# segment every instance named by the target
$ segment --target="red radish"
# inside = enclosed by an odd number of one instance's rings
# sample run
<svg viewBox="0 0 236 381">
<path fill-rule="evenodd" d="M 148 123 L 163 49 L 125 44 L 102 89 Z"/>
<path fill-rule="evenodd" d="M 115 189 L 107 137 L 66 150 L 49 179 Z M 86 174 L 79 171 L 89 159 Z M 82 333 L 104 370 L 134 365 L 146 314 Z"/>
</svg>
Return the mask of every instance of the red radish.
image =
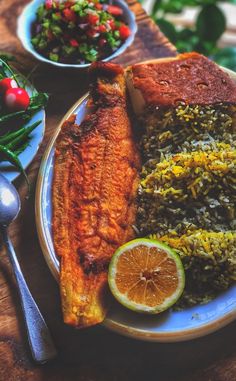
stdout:
<svg viewBox="0 0 236 381">
<path fill-rule="evenodd" d="M 27 109 L 30 103 L 30 98 L 28 94 L 24 89 L 20 88 L 12 88 L 7 90 L 4 96 L 4 102 L 9 111 L 13 112 L 25 110 Z"/>
<path fill-rule="evenodd" d="M 123 10 L 120 7 L 112 5 L 107 5 L 106 8 L 105 8 L 107 12 L 114 16 L 119 16 L 123 14 Z"/>
<path fill-rule="evenodd" d="M 4 94 L 7 90 L 13 88 L 17 88 L 18 86 L 15 80 L 11 78 L 5 78 L 0 81 L 0 94 Z"/>
<path fill-rule="evenodd" d="M 120 36 L 121 40 L 125 40 L 129 37 L 131 32 L 128 26 L 124 25 L 121 25 L 119 29 Z"/>
</svg>

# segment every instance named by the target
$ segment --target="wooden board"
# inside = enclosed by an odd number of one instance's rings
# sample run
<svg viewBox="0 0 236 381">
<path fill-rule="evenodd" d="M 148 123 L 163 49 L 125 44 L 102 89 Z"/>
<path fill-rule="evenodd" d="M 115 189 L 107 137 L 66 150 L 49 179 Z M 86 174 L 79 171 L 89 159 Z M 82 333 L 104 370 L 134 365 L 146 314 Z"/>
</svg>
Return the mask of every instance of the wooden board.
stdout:
<svg viewBox="0 0 236 381">
<path fill-rule="evenodd" d="M 0 51 L 4 50 L 15 55 L 19 61 L 18 67 L 26 74 L 38 64 L 33 76 L 37 89 L 50 93 L 50 100 L 47 112 L 47 125 L 45 138 L 37 156 L 28 171 L 33 190 L 29 200 L 25 200 L 26 188 L 21 178 L 15 183 L 20 191 L 22 202 L 22 210 L 19 217 L 9 230 L 28 284 L 52 332 L 59 351 L 59 357 L 55 362 L 42 367 L 36 367 L 31 361 L 18 297 L 16 293 L 9 263 L 2 246 L 0 254 L 0 381 L 125 381 L 130 380 L 187 381 L 219 381 L 236 380 L 236 323 L 210 336 L 190 342 L 177 344 L 159 344 L 139 342 L 119 336 L 100 327 L 94 328 L 84 331 L 76 331 L 64 325 L 62 321 L 58 288 L 46 265 L 40 249 L 35 228 L 34 203 L 34 189 L 41 158 L 47 143 L 61 118 L 72 104 L 87 90 L 88 83 L 86 72 L 70 71 L 52 68 L 46 65 L 40 65 L 28 54 L 24 51 L 16 36 L 16 20 L 27 1 L 21 0 L 0 0 Z M 129 4 L 136 15 L 139 29 L 133 45 L 116 61 L 125 65 L 140 60 L 175 55 L 175 49 L 160 32 L 157 26 L 150 20 L 137 2 L 130 0 Z"/>
</svg>

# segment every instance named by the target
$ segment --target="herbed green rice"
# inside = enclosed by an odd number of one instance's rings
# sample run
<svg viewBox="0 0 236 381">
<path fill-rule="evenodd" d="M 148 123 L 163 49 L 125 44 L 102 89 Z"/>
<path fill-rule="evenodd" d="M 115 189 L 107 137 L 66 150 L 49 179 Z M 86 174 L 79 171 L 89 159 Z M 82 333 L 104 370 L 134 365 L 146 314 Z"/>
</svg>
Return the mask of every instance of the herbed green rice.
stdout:
<svg viewBox="0 0 236 381">
<path fill-rule="evenodd" d="M 192 232 L 190 231 L 186 234 L 179 237 L 177 234 L 170 234 L 160 237 L 157 235 L 151 235 L 151 238 L 158 239 L 164 242 L 176 250 L 182 260 L 186 273 L 186 288 L 178 306 L 193 305 L 199 302 L 205 302 L 209 300 L 218 293 L 228 288 L 232 283 L 236 281 L 236 232 L 219 232 L 205 231 L 200 229 Z"/>
<path fill-rule="evenodd" d="M 217 231 L 236 229 L 236 151 L 223 152 L 209 152 L 203 152 L 181 153 L 160 161 L 150 174 L 144 166 L 142 173 L 142 178 L 139 191 L 138 228 L 141 234 L 150 234 L 157 231 L 162 235 L 172 231 L 176 231 L 180 234 L 184 234 L 189 227 L 194 228 L 213 229 Z"/>
<path fill-rule="evenodd" d="M 162 240 L 178 251 L 186 271 L 186 286 L 184 294 L 176 307 L 181 307 L 207 302 L 219 292 L 228 288 L 236 279 L 236 125 L 236 106 L 230 105 L 205 106 L 180 104 L 175 108 L 160 110 L 148 110 L 141 121 L 143 131 L 140 146 L 143 157 L 143 165 L 138 197 L 138 209 L 137 230 L 140 236 L 150 235 L 155 238 Z"/>
<path fill-rule="evenodd" d="M 218 149 L 224 150 L 225 145 L 236 148 L 236 106 L 220 104 L 216 106 L 201 106 L 197 105 L 193 106 L 180 104 L 177 108 L 172 108 L 154 111 L 147 110 L 142 123 L 145 129 L 144 133 L 141 140 L 141 151 L 143 154 L 143 161 L 145 162 L 150 159 L 158 160 L 162 153 L 167 154 L 172 154 L 178 152 L 188 152 L 200 150 Z"/>
</svg>

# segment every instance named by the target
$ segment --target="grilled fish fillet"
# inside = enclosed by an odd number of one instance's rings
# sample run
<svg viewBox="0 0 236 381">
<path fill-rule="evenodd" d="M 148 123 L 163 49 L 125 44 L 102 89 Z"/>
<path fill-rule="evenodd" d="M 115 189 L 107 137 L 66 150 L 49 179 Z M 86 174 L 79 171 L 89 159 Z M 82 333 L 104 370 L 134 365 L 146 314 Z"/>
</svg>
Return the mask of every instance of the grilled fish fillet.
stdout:
<svg viewBox="0 0 236 381">
<path fill-rule="evenodd" d="M 99 323 L 104 320 L 109 304 L 107 296 L 107 270 L 110 259 L 116 249 L 122 244 L 134 237 L 132 225 L 135 221 L 136 213 L 136 194 L 139 182 L 140 159 L 133 136 L 130 122 L 127 113 L 127 106 L 125 80 L 123 70 L 120 66 L 108 63 L 95 63 L 90 70 L 92 81 L 89 104 L 94 109 L 85 119 L 79 127 L 73 117 L 65 123 L 57 140 L 55 158 L 53 189 L 53 234 L 56 253 L 61 257 L 60 286 L 64 319 L 65 323 L 79 327 L 85 327 Z"/>
</svg>

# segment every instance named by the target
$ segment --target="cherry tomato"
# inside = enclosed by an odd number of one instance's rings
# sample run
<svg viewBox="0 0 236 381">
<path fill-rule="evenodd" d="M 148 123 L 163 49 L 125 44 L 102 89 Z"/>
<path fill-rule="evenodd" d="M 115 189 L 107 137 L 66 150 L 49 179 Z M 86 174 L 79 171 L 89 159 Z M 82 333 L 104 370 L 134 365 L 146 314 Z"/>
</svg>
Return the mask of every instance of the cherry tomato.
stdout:
<svg viewBox="0 0 236 381">
<path fill-rule="evenodd" d="M 101 24 L 99 27 L 99 32 L 101 33 L 105 33 L 107 30 L 105 25 Z"/>
<path fill-rule="evenodd" d="M 78 47 L 79 45 L 79 44 L 76 39 L 70 39 L 70 41 L 69 41 L 71 46 L 74 47 Z"/>
<path fill-rule="evenodd" d="M 114 16 L 119 16 L 123 14 L 123 10 L 120 7 L 112 5 L 107 5 L 106 9 L 108 13 L 109 13 Z"/>
<path fill-rule="evenodd" d="M 127 39 L 130 35 L 131 32 L 128 26 L 124 25 L 121 25 L 119 29 L 120 36 L 121 40 L 123 40 Z"/>
<path fill-rule="evenodd" d="M 63 14 L 65 18 L 67 21 L 76 22 L 77 19 L 76 14 L 74 11 L 68 8 L 67 8 L 63 10 Z"/>
<path fill-rule="evenodd" d="M 97 15 L 92 14 L 88 14 L 87 19 L 88 17 L 88 23 L 91 25 L 95 25 L 99 20 L 99 16 Z"/>
<path fill-rule="evenodd" d="M 11 78 L 5 78 L 0 81 L 0 94 L 4 94 L 7 90 L 13 88 L 17 88 L 18 86 L 15 80 Z"/>
<path fill-rule="evenodd" d="M 18 111 L 25 110 L 27 109 L 30 103 L 30 98 L 28 94 L 24 89 L 20 88 L 12 88 L 7 90 L 4 96 L 4 102 L 7 108 L 12 112 Z"/>
</svg>

